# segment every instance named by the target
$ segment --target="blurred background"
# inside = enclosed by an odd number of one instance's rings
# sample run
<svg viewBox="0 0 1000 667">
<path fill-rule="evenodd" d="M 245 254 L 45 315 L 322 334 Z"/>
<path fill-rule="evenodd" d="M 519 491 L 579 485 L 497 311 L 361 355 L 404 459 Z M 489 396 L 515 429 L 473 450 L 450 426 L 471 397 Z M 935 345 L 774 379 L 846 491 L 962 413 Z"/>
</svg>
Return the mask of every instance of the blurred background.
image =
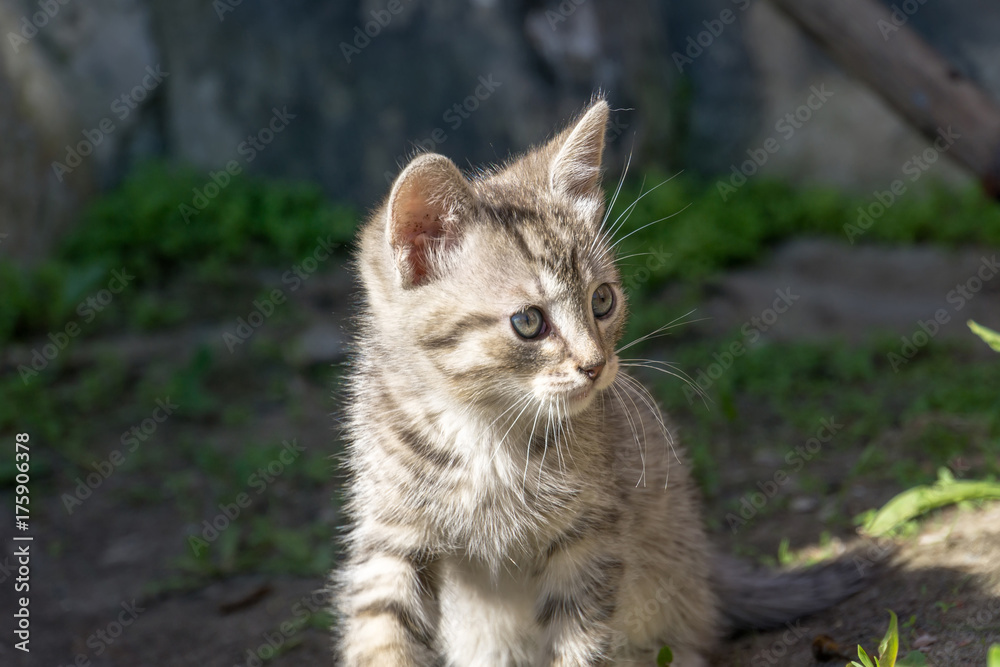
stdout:
<svg viewBox="0 0 1000 667">
<path fill-rule="evenodd" d="M 968 329 L 967 319 L 1000 330 L 1000 112 L 1000 7 L 988 0 L 816 3 L 785 0 L 663 0 L 264 2 L 257 0 L 0 0 L 0 450 L 0 494 L 11 514 L 20 491 L 14 437 L 30 435 L 30 513 L 25 527 L 2 520 L 0 663 L 16 665 L 333 665 L 323 579 L 337 560 L 340 513 L 338 390 L 356 295 L 346 266 L 356 226 L 381 201 L 402 165 L 419 150 L 443 153 L 469 172 L 546 140 L 602 91 L 613 108 L 605 157 L 608 194 L 623 179 L 611 216 L 623 219 L 622 272 L 634 306 L 628 341 L 678 319 L 685 323 L 632 349 L 637 357 L 672 362 L 691 382 L 649 370 L 639 374 L 672 414 L 706 499 L 706 520 L 722 548 L 763 564 L 798 564 L 861 546 L 873 564 L 885 558 L 881 544 L 858 537 L 857 525 L 897 493 L 940 478 L 993 481 L 1000 467 L 1000 357 Z M 813 636 L 874 648 L 892 609 L 899 615 L 903 648 L 939 665 L 984 665 L 986 647 L 1000 638 L 1000 510 L 976 500 L 938 511 L 896 530 L 906 565 L 841 607 L 806 621 L 793 641 L 765 632 L 720 644 L 716 665 L 814 664 Z M 30 654 L 14 648 L 18 573 L 13 536 L 30 536 Z"/>
</svg>

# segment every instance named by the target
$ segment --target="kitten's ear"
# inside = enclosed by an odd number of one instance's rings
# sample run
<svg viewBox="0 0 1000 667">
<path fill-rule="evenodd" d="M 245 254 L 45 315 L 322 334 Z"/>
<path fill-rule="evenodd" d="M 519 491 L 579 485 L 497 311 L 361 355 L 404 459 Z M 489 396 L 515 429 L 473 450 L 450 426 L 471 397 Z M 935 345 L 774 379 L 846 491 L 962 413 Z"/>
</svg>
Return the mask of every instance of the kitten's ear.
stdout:
<svg viewBox="0 0 1000 667">
<path fill-rule="evenodd" d="M 600 186 L 600 174 L 606 127 L 609 115 L 609 109 L 605 100 L 597 100 L 584 114 L 574 127 L 565 131 L 553 141 L 563 143 L 557 150 L 550 168 L 550 181 L 553 191 L 562 193 L 574 198 L 588 198 L 596 196 L 603 196 Z"/>
<path fill-rule="evenodd" d="M 386 237 L 392 249 L 395 263 L 404 287 L 411 287 L 425 283 L 434 277 L 436 259 L 458 238 L 460 221 L 470 206 L 471 194 L 467 182 L 456 166 L 446 157 L 435 154 L 425 154 L 414 159 L 397 178 L 388 200 Z"/>
</svg>

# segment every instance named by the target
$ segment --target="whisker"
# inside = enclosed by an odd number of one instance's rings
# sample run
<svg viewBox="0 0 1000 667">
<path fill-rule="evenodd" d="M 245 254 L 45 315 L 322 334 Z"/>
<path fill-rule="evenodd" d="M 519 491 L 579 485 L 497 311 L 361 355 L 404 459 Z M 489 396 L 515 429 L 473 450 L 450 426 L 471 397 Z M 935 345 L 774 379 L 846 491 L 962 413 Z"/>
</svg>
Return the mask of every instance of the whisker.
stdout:
<svg viewBox="0 0 1000 667">
<path fill-rule="evenodd" d="M 486 427 L 488 431 L 498 420 L 521 404 L 524 401 L 528 400 L 531 396 L 530 392 L 528 392 L 509 407 L 505 410 Z"/>
<path fill-rule="evenodd" d="M 617 386 L 618 378 L 616 377 L 609 387 L 615 394 L 622 408 L 623 413 L 629 425 L 636 443 L 642 465 L 642 469 L 639 480 L 637 480 L 636 487 L 644 483 L 645 473 L 645 453 L 639 442 L 638 435 L 635 426 Z"/>
<path fill-rule="evenodd" d="M 530 402 L 531 394 L 529 393 L 522 399 L 525 405 L 514 419 L 511 425 L 501 438 L 490 457 L 490 462 L 492 462 L 495 456 L 499 451 L 505 441 L 507 436 L 517 423 L 522 415 L 530 406 Z M 519 401 L 515 406 L 519 404 Z"/>
<path fill-rule="evenodd" d="M 614 234 L 621 230 L 627 222 L 632 212 L 638 203 L 645 197 L 658 189 L 681 174 L 683 169 L 642 194 L 641 190 L 644 184 L 640 185 L 640 190 L 641 194 L 621 213 L 605 238 L 609 239 L 613 238 Z M 621 220 L 624 216 L 624 221 Z M 616 242 L 612 247 L 618 243 Z"/>
<path fill-rule="evenodd" d="M 601 234 L 615 204 L 622 188 L 625 179 L 631 163 L 634 147 L 630 149 L 629 155 L 624 166 L 623 171 L 613 195 L 600 224 L 598 231 L 591 243 L 590 250 L 592 251 L 598 241 L 601 237 Z"/>
<path fill-rule="evenodd" d="M 611 249 L 617 246 L 622 242 L 631 236 L 651 226 L 672 218 L 684 212 L 688 208 L 693 205 L 693 202 L 688 204 L 678 211 L 654 221 L 646 224 L 630 232 L 616 241 L 611 245 Z"/>
<path fill-rule="evenodd" d="M 627 386 L 622 386 L 625 394 L 632 406 L 642 431 L 642 446 L 640 452 L 643 463 L 643 470 L 641 478 L 642 485 L 645 486 L 645 454 L 648 447 L 648 439 L 645 427 L 645 421 L 642 416 L 631 395 Z M 630 379 L 627 375 L 623 373 L 616 377 L 616 382 L 619 378 L 623 380 Z"/>
<path fill-rule="evenodd" d="M 526 453 L 526 459 L 524 473 L 522 483 L 522 492 L 526 492 L 526 485 L 527 473 L 529 465 L 534 432 L 536 427 L 541 408 L 547 405 L 547 400 L 546 403 L 539 403 L 533 422 L 531 431 L 527 440 Z M 544 449 L 540 468 L 544 462 Z M 547 446 L 547 427 L 546 425 L 546 448 Z"/>
<path fill-rule="evenodd" d="M 683 464 L 676 450 L 673 436 L 667 427 L 661 410 L 657 402 L 648 388 L 635 378 L 634 378 L 623 372 L 620 376 L 637 391 L 637 395 L 645 404 L 658 424 L 666 442 L 670 450 L 678 464 Z M 669 471 L 670 465 L 668 459 L 664 488 L 667 487 L 669 480 Z"/>
<path fill-rule="evenodd" d="M 686 373 L 678 369 L 670 370 L 674 367 L 668 365 L 668 368 L 663 368 L 652 360 L 642 360 L 644 363 L 631 363 L 628 361 L 619 362 L 621 366 L 625 367 L 644 368 L 664 373 L 679 379 L 686 384 L 699 395 L 706 407 L 709 407 L 707 402 L 711 400 L 698 383 Z M 666 362 L 657 362 L 661 364 L 666 364 Z"/>
<path fill-rule="evenodd" d="M 630 259 L 636 257 L 653 255 L 653 252 L 637 252 L 639 253 L 634 253 L 626 256 L 620 257 L 616 260 L 619 264 L 625 260 Z"/>
<path fill-rule="evenodd" d="M 616 350 L 616 354 L 621 352 L 635 345 L 657 336 L 664 335 L 670 329 L 688 324 L 694 323 L 707 320 L 709 318 L 702 318 L 686 321 L 681 321 L 694 313 L 694 309 L 678 317 L 653 331 L 630 342 Z"/>
<path fill-rule="evenodd" d="M 564 398 L 560 410 L 563 415 L 560 420 L 560 426 L 563 433 L 572 428 L 572 421 L 569 415 L 568 404 L 568 400 Z M 567 458 L 570 464 L 575 465 L 571 444 L 573 435 L 570 435 L 571 441 L 567 445 L 565 458 Z"/>
<path fill-rule="evenodd" d="M 557 460 L 557 464 L 560 470 L 564 470 L 564 466 L 562 464 L 558 443 L 558 436 L 559 424 L 558 413 L 559 397 L 556 397 L 551 406 L 549 412 L 549 420 L 552 422 L 552 413 L 553 407 L 556 411 L 556 418 L 554 423 L 552 423 L 553 439 L 554 446 L 556 450 Z M 539 481 L 541 481 L 541 471 L 539 477 Z"/>
</svg>

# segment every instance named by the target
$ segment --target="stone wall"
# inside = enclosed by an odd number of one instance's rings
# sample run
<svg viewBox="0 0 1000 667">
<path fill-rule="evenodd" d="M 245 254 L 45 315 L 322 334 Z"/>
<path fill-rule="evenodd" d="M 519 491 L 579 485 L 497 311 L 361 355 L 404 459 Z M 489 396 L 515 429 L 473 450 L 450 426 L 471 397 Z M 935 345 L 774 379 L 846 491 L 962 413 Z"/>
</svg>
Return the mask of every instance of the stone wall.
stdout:
<svg viewBox="0 0 1000 667">
<path fill-rule="evenodd" d="M 355 2 L 227 0 L 0 0 L 0 127 L 6 140 L 0 159 L 0 240 L 0 253 L 28 259 L 41 258 L 91 194 L 116 184 L 138 160 L 156 156 L 194 164 L 208 174 L 235 160 L 253 174 L 317 181 L 333 197 L 371 208 L 406 157 L 419 148 L 440 151 L 465 166 L 498 161 L 543 139 L 581 107 L 596 89 L 605 91 L 616 108 L 610 142 L 613 171 L 631 149 L 640 163 L 724 176 L 772 135 L 781 145 L 759 171 L 797 181 L 830 183 L 867 191 L 890 183 L 910 155 L 926 145 L 871 92 L 844 74 L 764 0 L 587 0 L 539 1 L 359 0 Z M 988 0 L 907 0 L 916 9 L 907 20 L 963 71 L 996 95 L 1000 88 L 1000 9 Z M 833 92 L 790 137 L 775 124 L 805 103 L 815 85 Z M 928 177 L 956 183 L 966 176 L 943 159 Z"/>
</svg>

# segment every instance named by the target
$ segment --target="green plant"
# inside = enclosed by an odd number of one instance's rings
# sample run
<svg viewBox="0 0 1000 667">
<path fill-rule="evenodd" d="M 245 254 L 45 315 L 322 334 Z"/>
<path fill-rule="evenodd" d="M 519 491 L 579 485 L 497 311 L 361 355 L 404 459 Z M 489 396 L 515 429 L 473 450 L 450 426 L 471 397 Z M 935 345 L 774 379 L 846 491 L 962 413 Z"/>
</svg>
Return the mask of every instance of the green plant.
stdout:
<svg viewBox="0 0 1000 667">
<path fill-rule="evenodd" d="M 938 472 L 938 480 L 936 484 L 911 488 L 894 497 L 868 520 L 863 529 L 867 533 L 872 536 L 884 536 L 906 522 L 936 508 L 964 501 L 1000 498 L 1000 482 L 956 481 L 948 469 L 942 467 Z"/>
<path fill-rule="evenodd" d="M 289 266 L 310 255 L 322 240 L 332 246 L 348 244 L 353 236 L 357 217 L 349 208 L 329 204 L 316 185 L 266 181 L 242 175 L 232 177 L 214 198 L 199 200 L 197 195 L 211 183 L 206 175 L 192 169 L 150 162 L 137 168 L 119 187 L 98 199 L 86 210 L 78 227 L 63 243 L 58 254 L 60 260 L 81 264 L 95 264 L 110 268 L 128 267 L 139 283 L 161 283 L 180 268 L 194 266 Z M 184 206 L 197 211 L 197 215 L 184 215 Z"/>
<path fill-rule="evenodd" d="M 210 199 L 201 200 L 196 216 L 181 213 L 211 182 L 206 174 L 189 168 L 150 162 L 134 170 L 121 185 L 91 202 L 73 230 L 63 239 L 50 260 L 28 269 L 0 260 L 0 283 L 4 288 L 0 306 L 0 342 L 62 331 L 71 321 L 80 326 L 85 337 L 99 328 L 109 329 L 126 322 L 141 329 L 173 325 L 187 316 L 186 308 L 145 290 L 175 282 L 179 273 L 193 277 L 199 283 L 221 284 L 248 269 L 267 267 L 288 271 L 289 281 L 300 280 L 293 270 L 305 271 L 304 275 L 339 265 L 335 255 L 344 254 L 353 237 L 358 217 L 352 209 L 328 202 L 316 185 L 267 181 L 242 175 L 233 177 Z M 108 285 L 110 271 L 120 271 L 132 277 L 123 291 L 114 295 L 114 306 L 100 313 L 93 323 L 80 317 L 77 310 L 83 301 Z"/>
<path fill-rule="evenodd" d="M 1000 352 L 1000 333 L 978 324 L 974 321 L 970 320 L 967 323 L 970 329 L 981 338 L 995 351 Z"/>
<path fill-rule="evenodd" d="M 861 662 L 852 661 L 851 665 L 855 667 L 895 667 L 898 651 L 898 627 L 896 614 L 890 610 L 890 623 L 886 633 L 879 645 L 879 652 L 877 657 L 870 657 L 862 646 L 858 645 L 858 654 Z"/>
<path fill-rule="evenodd" d="M 974 188 L 959 193 L 943 189 L 932 189 L 923 195 L 901 199 L 859 236 L 852 236 L 849 226 L 870 202 L 827 188 L 801 188 L 761 178 L 749 180 L 737 193 L 723 200 L 713 182 L 701 182 L 683 175 L 671 178 L 661 172 L 650 171 L 643 180 L 627 183 L 618 197 L 609 218 L 609 225 L 621 217 L 624 222 L 614 238 L 621 239 L 621 257 L 628 257 L 623 268 L 624 283 L 633 293 L 649 291 L 669 280 L 697 282 L 727 266 L 758 260 L 774 243 L 793 236 L 822 236 L 855 243 L 937 243 L 948 246 L 969 243 L 1000 246 L 1000 209 Z M 657 251 L 657 257 L 637 255 Z M 940 225 L 941 219 L 949 219 L 949 225 Z"/>
<path fill-rule="evenodd" d="M 927 664 L 926 657 L 919 651 L 911 651 L 902 658 L 898 658 L 899 644 L 897 617 L 893 611 L 889 610 L 890 618 L 890 624 L 879 646 L 879 652 L 877 656 L 870 656 L 859 644 L 858 653 L 860 662 L 854 661 L 850 662 L 850 667 L 918 667 Z"/>
</svg>

